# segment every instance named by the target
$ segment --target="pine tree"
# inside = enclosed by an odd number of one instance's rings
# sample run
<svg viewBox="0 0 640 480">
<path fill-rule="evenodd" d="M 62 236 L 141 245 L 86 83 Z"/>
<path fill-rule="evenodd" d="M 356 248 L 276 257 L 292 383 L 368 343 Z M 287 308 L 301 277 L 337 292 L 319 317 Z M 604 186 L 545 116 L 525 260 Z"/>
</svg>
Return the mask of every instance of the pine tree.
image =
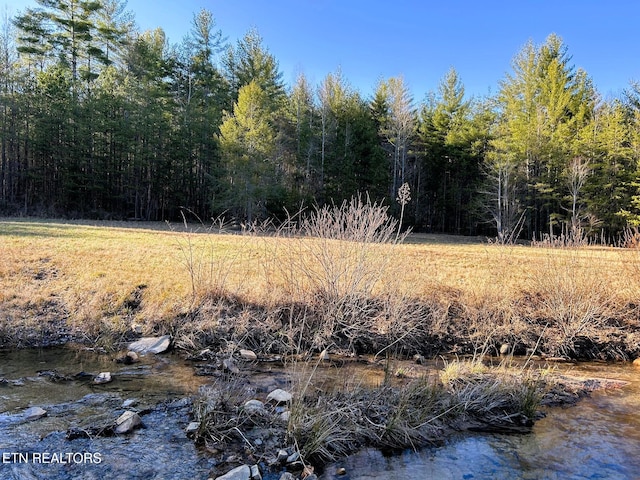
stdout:
<svg viewBox="0 0 640 480">
<path fill-rule="evenodd" d="M 228 185 L 227 205 L 237 217 L 251 223 L 257 218 L 265 216 L 268 200 L 271 196 L 271 190 L 275 185 L 278 166 L 275 156 L 276 133 L 272 121 L 271 99 L 256 81 L 251 81 L 248 85 L 241 87 L 232 115 L 227 116 L 220 128 L 220 142 Z"/>
<path fill-rule="evenodd" d="M 20 51 L 40 58 L 56 55 L 59 62 L 70 69 L 72 79 L 74 83 L 81 77 L 89 82 L 95 78 L 92 63 L 94 59 L 103 64 L 107 63 L 105 52 L 97 45 L 96 39 L 99 33 L 96 28 L 97 22 L 97 12 L 104 8 L 100 1 L 88 0 L 37 0 L 40 7 L 33 9 L 27 9 L 25 13 L 17 17 L 15 22 L 22 33 L 19 38 L 21 43 Z"/>
<path fill-rule="evenodd" d="M 175 124 L 172 130 L 171 149 L 176 166 L 173 182 L 180 187 L 173 190 L 175 195 L 172 199 L 173 204 L 185 207 L 204 218 L 209 215 L 220 191 L 221 174 L 220 167 L 220 152 L 215 138 L 222 122 L 223 110 L 228 102 L 229 91 L 228 86 L 215 65 L 218 54 L 223 50 L 225 41 L 220 30 L 215 29 L 216 24 L 211 12 L 203 9 L 194 15 L 190 32 L 177 51 L 172 76 L 172 93 L 176 106 Z"/>
<path fill-rule="evenodd" d="M 465 99 L 465 89 L 455 69 L 451 68 L 440 82 L 437 93 L 433 94 L 422 106 L 418 128 L 418 135 L 421 147 L 420 175 L 421 179 L 420 185 L 415 189 L 417 202 L 421 204 L 421 210 L 417 212 L 420 219 L 432 228 L 453 233 L 472 232 L 477 218 L 473 218 L 473 206 L 476 192 L 480 186 L 481 170 L 491 119 L 485 106 Z"/>
<path fill-rule="evenodd" d="M 262 89 L 270 100 L 270 104 L 279 109 L 285 97 L 284 85 L 282 81 L 282 74 L 279 70 L 278 62 L 275 58 L 262 44 L 262 38 L 256 29 L 252 29 L 234 46 L 229 46 L 222 60 L 224 68 L 225 76 L 231 88 L 233 102 L 237 100 L 240 89 L 253 81 Z"/>
<path fill-rule="evenodd" d="M 527 192 L 524 202 L 529 208 L 528 235 L 537 235 L 551 228 L 566 216 L 562 206 L 566 182 L 563 176 L 567 171 L 567 166 L 575 156 L 575 138 L 590 120 L 593 110 L 595 94 L 589 78 L 584 72 L 571 66 L 566 47 L 558 36 L 551 34 L 539 48 L 530 42 L 517 54 L 512 63 L 513 71 L 501 84 L 497 99 L 500 112 L 500 124 L 494 146 L 496 155 L 512 156 Z"/>
</svg>

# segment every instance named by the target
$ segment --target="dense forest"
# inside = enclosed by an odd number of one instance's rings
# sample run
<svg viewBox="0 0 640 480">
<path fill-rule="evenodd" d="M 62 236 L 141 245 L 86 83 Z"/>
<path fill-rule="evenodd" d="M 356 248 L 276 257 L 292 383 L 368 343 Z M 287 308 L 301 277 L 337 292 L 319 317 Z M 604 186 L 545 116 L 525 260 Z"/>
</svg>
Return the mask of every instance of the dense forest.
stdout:
<svg viewBox="0 0 640 480">
<path fill-rule="evenodd" d="M 445 73 L 436 91 L 417 103 L 401 77 L 381 80 L 370 99 L 355 90 L 338 70 L 314 86 L 302 74 L 291 87 L 284 84 L 278 64 L 255 29 L 230 42 L 217 27 L 213 14 L 205 10 L 194 14 L 191 29 L 180 44 L 169 44 L 162 29 L 140 32 L 122 0 L 38 0 L 38 6 L 6 19 L 0 31 L 0 214 L 112 219 L 176 220 L 184 208 L 205 219 L 222 215 L 248 224 L 311 204 L 338 203 L 360 192 L 387 203 L 395 215 L 410 195 L 403 217 L 406 225 L 425 231 L 531 238 L 572 232 L 613 237 L 627 226 L 640 224 L 640 86 L 631 83 L 617 99 L 601 99 L 586 71 L 573 67 L 567 46 L 553 33 L 539 46 L 530 41 L 514 56 L 511 70 L 492 97 L 468 98 L 455 68 Z M 397 193 L 404 183 L 407 187 L 401 203 Z"/>
</svg>

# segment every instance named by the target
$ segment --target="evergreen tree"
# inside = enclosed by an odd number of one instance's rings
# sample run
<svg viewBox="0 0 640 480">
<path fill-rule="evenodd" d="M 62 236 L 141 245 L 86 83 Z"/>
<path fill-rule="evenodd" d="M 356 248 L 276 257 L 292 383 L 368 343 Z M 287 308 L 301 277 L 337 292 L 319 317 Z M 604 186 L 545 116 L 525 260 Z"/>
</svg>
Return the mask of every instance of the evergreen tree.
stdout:
<svg viewBox="0 0 640 480">
<path fill-rule="evenodd" d="M 18 137 L 16 117 L 18 113 L 17 92 L 17 87 L 19 79 L 19 73 L 15 48 L 15 30 L 5 11 L 5 15 L 0 21 L 0 127 L 0 209 L 6 208 L 10 205 L 14 205 L 17 201 L 18 169 Z"/>
<path fill-rule="evenodd" d="M 40 7 L 33 9 L 27 9 L 26 13 L 17 17 L 16 24 L 23 33 L 20 37 L 21 44 L 20 51 L 40 57 L 56 55 L 61 64 L 68 66 L 74 83 L 81 76 L 88 81 L 95 79 L 93 70 L 92 61 L 96 60 L 102 64 L 107 63 L 105 52 L 97 46 L 97 12 L 103 8 L 101 1 L 89 0 L 37 0 Z"/>
<path fill-rule="evenodd" d="M 157 29 L 140 34 L 129 47 L 126 58 L 127 66 L 127 76 L 131 78 L 128 88 L 129 104 L 130 111 L 125 119 L 129 138 L 126 146 L 130 160 L 127 165 L 126 203 L 128 207 L 127 216 L 139 219 L 153 220 L 166 218 L 168 208 L 178 208 L 171 203 L 172 182 L 176 167 L 174 160 L 168 147 L 170 139 L 171 123 L 174 112 L 168 85 L 165 79 L 171 72 L 174 60 L 170 54 L 163 29 Z"/>
<path fill-rule="evenodd" d="M 174 189 L 176 196 L 171 200 L 174 204 L 186 207 L 201 216 L 208 216 L 220 192 L 221 177 L 219 151 L 216 139 L 222 119 L 223 111 L 228 101 L 228 86 L 215 65 L 217 56 L 224 47 L 224 39 L 220 30 L 215 29 L 215 21 L 210 11 L 202 10 L 194 15 L 191 32 L 186 38 L 178 51 L 172 77 L 172 91 L 177 108 L 172 136 L 171 149 L 176 166 L 173 183 L 180 187 Z"/>
<path fill-rule="evenodd" d="M 285 90 L 278 64 L 275 58 L 262 44 L 262 38 L 256 29 L 252 29 L 234 46 L 229 46 L 222 60 L 226 79 L 231 87 L 231 97 L 234 102 L 238 99 L 240 89 L 253 81 L 257 83 L 270 100 L 270 104 L 276 108 L 280 107 L 285 97 Z"/>
<path fill-rule="evenodd" d="M 476 192 L 479 188 L 481 165 L 484 159 L 491 118 L 486 108 L 466 100 L 464 87 L 456 71 L 452 68 L 442 79 L 437 92 L 422 106 L 418 128 L 421 150 L 420 174 L 421 182 L 414 190 L 420 205 L 420 210 L 416 212 L 417 218 L 431 228 L 452 233 L 468 233 L 473 231 L 478 218 L 473 218 L 473 206 Z"/>
<path fill-rule="evenodd" d="M 233 114 L 226 117 L 220 128 L 220 141 L 228 185 L 227 205 L 236 218 L 241 218 L 250 223 L 266 214 L 269 200 L 278 174 L 278 166 L 275 156 L 276 131 L 273 126 L 273 117 L 270 98 L 255 80 L 240 88 L 238 100 L 234 106 Z"/>
<path fill-rule="evenodd" d="M 593 134 L 594 142 L 591 146 L 589 159 L 592 172 L 588 178 L 585 188 L 589 210 L 598 221 L 597 226 L 604 226 L 606 231 L 611 234 L 618 233 L 628 224 L 639 226 L 640 212 L 638 170 L 640 146 L 638 132 L 640 114 L 631 101 L 624 104 L 618 100 L 601 104 L 594 119 Z"/>
<path fill-rule="evenodd" d="M 567 166 L 575 156 L 575 138 L 590 120 L 594 105 L 595 93 L 589 79 L 584 72 L 571 66 L 566 47 L 558 36 L 550 35 L 542 46 L 537 47 L 530 41 L 513 60 L 513 74 L 508 75 L 501 85 L 497 100 L 500 111 L 500 124 L 494 146 L 496 155 L 511 157 L 518 164 L 516 170 L 521 176 L 517 181 L 525 182 L 527 195 L 524 203 L 531 208 L 527 228 L 529 235 L 537 235 L 556 225 L 565 215 L 562 205 L 566 182 L 563 176 Z"/>
<path fill-rule="evenodd" d="M 126 10 L 126 0 L 102 0 L 102 7 L 96 11 L 95 19 L 97 32 L 95 40 L 100 53 L 100 61 L 105 65 L 120 64 L 122 61 L 126 45 L 132 38 L 135 27 L 132 13 Z"/>
<path fill-rule="evenodd" d="M 314 99 L 313 89 L 304 75 L 300 75 L 288 97 L 287 108 L 287 115 L 291 126 L 292 146 L 295 152 L 298 180 L 297 185 L 300 189 L 297 194 L 302 198 L 312 196 L 314 192 L 314 180 L 317 176 L 319 168 L 318 163 L 318 115 Z"/>
</svg>

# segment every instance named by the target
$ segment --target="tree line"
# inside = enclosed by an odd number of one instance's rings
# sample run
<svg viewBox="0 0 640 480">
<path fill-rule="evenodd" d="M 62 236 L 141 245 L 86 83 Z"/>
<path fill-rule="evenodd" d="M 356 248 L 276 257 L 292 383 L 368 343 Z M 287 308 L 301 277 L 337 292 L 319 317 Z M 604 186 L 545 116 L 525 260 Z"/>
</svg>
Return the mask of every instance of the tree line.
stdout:
<svg viewBox="0 0 640 480">
<path fill-rule="evenodd" d="M 417 103 L 401 76 L 382 80 L 371 97 L 362 96 L 338 70 L 314 85 L 302 74 L 292 86 L 285 85 L 277 62 L 255 29 L 234 42 L 227 41 L 208 10 L 195 13 L 190 30 L 180 44 L 169 44 L 162 29 L 140 32 L 122 0 L 37 0 L 39 5 L 4 20 L 0 34 L 0 212 L 4 214 L 124 219 L 175 220 L 185 208 L 204 219 L 221 215 L 248 223 L 294 211 L 301 205 L 339 203 L 361 192 L 388 203 L 392 213 L 400 214 L 399 190 L 404 184 L 403 221 L 419 230 L 464 234 L 491 234 L 503 240 L 574 232 L 615 235 L 629 225 L 640 225 L 640 87 L 632 82 L 618 98 L 602 99 L 585 70 L 576 69 L 561 38 L 552 33 L 542 44 L 527 43 L 513 58 L 511 72 L 500 82 L 495 96 L 467 98 L 462 80 L 453 68 L 444 75 L 436 91 Z"/>
</svg>

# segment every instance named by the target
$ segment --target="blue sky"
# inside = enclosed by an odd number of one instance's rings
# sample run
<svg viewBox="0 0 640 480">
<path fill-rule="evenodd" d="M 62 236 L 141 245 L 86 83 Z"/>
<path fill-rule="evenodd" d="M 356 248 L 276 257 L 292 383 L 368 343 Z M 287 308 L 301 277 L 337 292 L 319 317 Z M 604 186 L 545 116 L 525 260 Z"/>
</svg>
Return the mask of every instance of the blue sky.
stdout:
<svg viewBox="0 0 640 480">
<path fill-rule="evenodd" d="M 604 97 L 618 94 L 633 79 L 640 80 L 640 2 L 629 0 L 530 0 L 424 1 L 410 0 L 379 1 L 367 0 L 171 0 L 128 0 L 128 7 L 135 15 L 138 25 L 143 30 L 162 26 L 171 42 L 179 42 L 189 30 L 194 13 L 205 7 L 212 12 L 220 29 L 233 43 L 252 27 L 256 27 L 264 39 L 264 44 L 277 59 L 286 82 L 292 83 L 301 71 L 313 82 L 318 84 L 326 74 L 340 68 L 349 83 L 366 96 L 371 96 L 379 79 L 402 75 L 419 102 L 427 91 L 435 90 L 450 66 L 457 69 L 468 94 L 481 96 L 498 91 L 500 81 L 511 69 L 511 60 L 529 39 L 541 44 L 551 32 L 560 35 L 569 49 L 573 64 L 586 70 Z M 9 9 L 14 12 L 35 4 L 35 0 L 12 0 Z"/>
</svg>

